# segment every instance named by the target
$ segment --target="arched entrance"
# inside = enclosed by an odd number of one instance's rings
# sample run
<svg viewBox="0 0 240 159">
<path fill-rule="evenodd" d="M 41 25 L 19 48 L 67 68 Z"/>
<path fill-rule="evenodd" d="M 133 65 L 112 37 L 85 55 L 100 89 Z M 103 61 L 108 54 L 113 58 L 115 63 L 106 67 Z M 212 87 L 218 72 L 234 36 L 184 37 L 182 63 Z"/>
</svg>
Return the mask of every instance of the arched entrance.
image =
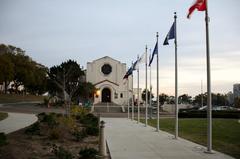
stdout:
<svg viewBox="0 0 240 159">
<path fill-rule="evenodd" d="M 102 91 L 102 102 L 111 102 L 111 90 L 108 88 L 104 88 Z"/>
</svg>

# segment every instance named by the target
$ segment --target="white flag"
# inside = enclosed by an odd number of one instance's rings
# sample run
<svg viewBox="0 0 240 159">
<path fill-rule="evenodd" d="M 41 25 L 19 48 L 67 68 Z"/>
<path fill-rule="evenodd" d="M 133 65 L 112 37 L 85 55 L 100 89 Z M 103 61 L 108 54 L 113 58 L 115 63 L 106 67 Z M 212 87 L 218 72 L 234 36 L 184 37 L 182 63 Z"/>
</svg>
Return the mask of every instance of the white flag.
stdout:
<svg viewBox="0 0 240 159">
<path fill-rule="evenodd" d="M 141 57 L 139 59 L 139 63 L 146 63 L 147 57 L 146 58 L 146 53 L 143 53 Z"/>
<path fill-rule="evenodd" d="M 139 65 L 142 63 L 147 63 L 147 55 L 148 54 L 144 53 L 142 55 L 138 60 L 137 65 L 136 63 L 136 68 L 139 68 Z"/>
</svg>

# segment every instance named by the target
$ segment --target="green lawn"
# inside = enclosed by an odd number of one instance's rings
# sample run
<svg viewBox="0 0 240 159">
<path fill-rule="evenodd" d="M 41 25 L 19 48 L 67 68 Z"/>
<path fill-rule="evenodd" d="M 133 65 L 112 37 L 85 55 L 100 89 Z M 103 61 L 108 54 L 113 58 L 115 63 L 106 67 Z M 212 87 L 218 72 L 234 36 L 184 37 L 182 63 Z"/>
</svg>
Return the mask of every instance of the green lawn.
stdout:
<svg viewBox="0 0 240 159">
<path fill-rule="evenodd" d="M 8 117 L 8 114 L 6 113 L 0 112 L 0 121 L 3 120 Z"/>
<path fill-rule="evenodd" d="M 44 97 L 42 96 L 28 95 L 24 95 L 8 94 L 0 94 L 0 103 L 13 103 L 17 102 L 32 101 L 43 101 Z"/>
<path fill-rule="evenodd" d="M 240 159 L 240 121 L 239 123 L 237 119 L 213 119 L 213 149 L 224 153 Z M 187 139 L 199 144 L 204 145 L 206 146 L 207 140 L 207 120 L 205 119 L 179 119 L 179 136 L 183 138 Z M 166 119 L 160 119 L 160 129 L 164 131 L 166 131 L 173 134 L 174 132 L 174 122 L 175 122 L 173 118 L 171 118 Z M 156 127 L 156 120 L 152 119 L 153 120 L 149 120 L 149 124 L 154 127 Z"/>
</svg>

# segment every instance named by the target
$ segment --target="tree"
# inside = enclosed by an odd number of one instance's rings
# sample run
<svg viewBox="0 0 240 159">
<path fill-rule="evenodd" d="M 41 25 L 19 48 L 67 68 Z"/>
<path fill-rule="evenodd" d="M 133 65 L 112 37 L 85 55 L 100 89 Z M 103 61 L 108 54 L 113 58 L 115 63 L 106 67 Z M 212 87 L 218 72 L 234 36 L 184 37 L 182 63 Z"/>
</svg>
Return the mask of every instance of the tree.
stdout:
<svg viewBox="0 0 240 159">
<path fill-rule="evenodd" d="M 212 105 L 215 106 L 219 106 L 228 105 L 227 96 L 228 95 L 217 93 L 218 94 L 213 93 L 211 94 L 212 98 Z M 196 96 L 195 97 L 193 101 L 193 104 L 200 106 L 201 106 L 202 98 L 203 100 L 203 105 L 207 105 L 207 92 L 202 95 L 200 94 Z"/>
<path fill-rule="evenodd" d="M 34 73 L 32 68 L 33 66 L 31 62 L 31 59 L 22 52 L 24 51 L 20 51 L 18 54 L 18 52 L 14 54 L 13 52 L 12 56 L 12 60 L 14 64 L 14 81 L 14 86 L 16 93 L 18 90 L 19 86 L 24 85 L 25 83 L 25 85 L 33 80 L 33 73 Z"/>
<path fill-rule="evenodd" d="M 223 94 L 218 93 L 216 94 L 213 93 L 212 96 L 212 104 L 215 106 L 223 106 L 228 104 L 227 100 L 227 96 Z"/>
<path fill-rule="evenodd" d="M 82 82 L 80 85 L 80 86 L 77 92 L 76 93 L 74 98 L 76 99 L 77 98 L 81 99 L 85 101 L 92 101 L 94 96 L 95 91 L 96 93 L 96 89 L 95 87 L 92 83 L 88 82 Z"/>
<path fill-rule="evenodd" d="M 11 53 L 11 51 L 8 46 L 9 45 L 1 44 L 0 45 L 0 55 L 7 53 Z"/>
<path fill-rule="evenodd" d="M 234 100 L 234 103 L 235 107 L 240 108 L 240 97 L 236 97 Z"/>
<path fill-rule="evenodd" d="M 184 94 L 178 97 L 179 101 L 179 103 L 188 104 L 190 104 L 192 101 L 192 97 L 187 94 Z"/>
<path fill-rule="evenodd" d="M 203 101 L 203 106 L 207 105 L 207 93 L 203 93 L 205 94 L 199 94 L 194 97 L 193 104 L 199 106 L 199 108 L 202 104 Z"/>
<path fill-rule="evenodd" d="M 142 93 L 142 98 L 145 102 L 146 100 L 146 89 L 144 89 Z M 147 93 L 148 97 L 147 95 L 148 99 L 148 104 L 150 101 L 150 92 L 147 88 Z M 153 98 L 155 97 L 153 96 L 155 95 L 151 94 L 151 101 L 152 99 Z"/>
<path fill-rule="evenodd" d="M 11 59 L 8 54 L 0 54 L 0 81 L 2 84 L 4 81 L 5 87 L 5 89 L 4 90 L 6 95 L 7 91 L 7 87 L 9 84 L 9 82 L 13 80 L 14 76 L 14 65 L 11 60 Z"/>
<path fill-rule="evenodd" d="M 41 65 L 33 64 L 36 65 L 32 67 L 32 71 L 30 72 L 31 77 L 27 76 L 29 77 L 28 82 L 25 83 L 24 86 L 27 92 L 29 92 L 33 94 L 42 94 L 46 91 L 47 81 L 47 73 L 48 69 L 45 67 Z"/>
<path fill-rule="evenodd" d="M 65 104 L 66 108 L 66 114 L 70 115 L 69 114 L 70 106 L 73 98 L 79 90 L 83 81 L 83 77 L 84 73 L 81 69 L 78 63 L 74 61 L 70 60 L 69 60 L 65 62 L 64 62 L 60 65 L 51 67 L 48 76 L 49 74 L 49 78 L 48 83 L 49 81 L 48 88 L 51 91 L 49 91 L 52 95 L 56 95 L 63 99 L 64 99 Z"/>
<path fill-rule="evenodd" d="M 166 102 L 168 101 L 169 97 L 169 96 L 163 93 L 159 95 L 159 101 L 160 105 L 162 105 Z"/>
<path fill-rule="evenodd" d="M 9 45 L 9 47 L 11 51 L 11 57 L 12 61 L 14 64 L 14 78 L 13 83 L 14 81 L 14 86 L 16 93 L 18 90 L 19 86 L 23 85 L 25 90 L 26 91 L 33 94 L 40 94 L 44 92 L 46 87 L 46 83 L 47 69 L 46 67 L 32 60 L 29 56 L 25 55 L 25 51 L 20 48 L 19 48 Z"/>
<path fill-rule="evenodd" d="M 29 93 L 38 94 L 43 93 L 46 83 L 47 68 L 40 64 L 32 60 L 29 56 L 25 55 L 25 51 L 20 48 L 10 45 L 8 45 L 0 44 L 0 73 L 1 71 L 0 78 L 0 82 L 4 82 L 5 84 L 5 94 L 7 91 L 7 87 L 11 81 L 15 83 L 12 85 L 12 89 L 14 89 L 16 93 L 17 93 L 19 89 L 18 89 L 20 85 L 24 86 L 25 91 L 28 91 Z"/>
</svg>

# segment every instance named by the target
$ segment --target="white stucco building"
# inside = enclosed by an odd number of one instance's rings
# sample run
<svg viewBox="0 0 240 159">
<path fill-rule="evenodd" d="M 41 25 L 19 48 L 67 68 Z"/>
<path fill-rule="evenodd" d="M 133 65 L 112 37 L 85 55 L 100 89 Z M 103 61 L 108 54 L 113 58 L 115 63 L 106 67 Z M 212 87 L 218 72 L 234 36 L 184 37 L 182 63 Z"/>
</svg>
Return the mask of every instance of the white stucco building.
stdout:
<svg viewBox="0 0 240 159">
<path fill-rule="evenodd" d="M 128 91 L 127 85 L 127 81 L 122 79 L 124 76 L 127 70 L 126 64 L 107 56 L 106 56 L 87 63 L 86 80 L 88 82 L 90 82 L 95 85 L 95 86 L 98 90 L 94 97 L 94 104 L 104 102 L 111 102 L 120 105 L 126 105 L 128 101 L 128 100 L 127 96 L 129 91 L 129 97 L 131 97 L 132 87 L 132 77 L 128 77 L 129 83 L 129 89 Z"/>
<path fill-rule="evenodd" d="M 236 83 L 238 84 L 234 84 L 233 87 L 233 92 L 234 98 L 236 98 L 240 97 L 240 83 Z"/>
</svg>

